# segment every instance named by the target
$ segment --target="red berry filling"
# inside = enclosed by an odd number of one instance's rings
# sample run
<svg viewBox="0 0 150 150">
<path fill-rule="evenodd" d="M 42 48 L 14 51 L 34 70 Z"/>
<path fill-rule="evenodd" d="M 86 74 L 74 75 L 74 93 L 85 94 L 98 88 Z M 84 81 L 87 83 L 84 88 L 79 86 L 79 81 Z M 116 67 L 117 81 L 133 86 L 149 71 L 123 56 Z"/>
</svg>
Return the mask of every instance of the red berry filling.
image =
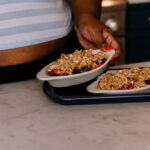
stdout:
<svg viewBox="0 0 150 150">
<path fill-rule="evenodd" d="M 50 72 L 49 73 L 50 76 L 55 76 L 59 75 L 60 71 L 61 70 L 55 69 Z"/>
<path fill-rule="evenodd" d="M 50 76 L 64 76 L 69 74 L 65 73 L 60 74 L 60 70 L 59 69 L 55 69 L 50 72 L 49 73 Z"/>
<path fill-rule="evenodd" d="M 91 68 L 85 67 L 80 70 L 76 68 L 74 69 L 72 74 L 80 73 L 85 72 L 96 69 L 97 68 L 103 64 L 97 64 L 97 65 Z M 64 73 L 60 74 L 60 70 L 59 69 L 55 69 L 48 73 L 50 76 L 63 76 L 68 75 L 68 73 Z"/>
<path fill-rule="evenodd" d="M 134 84 L 129 84 L 127 88 L 128 89 L 134 89 Z"/>
<path fill-rule="evenodd" d="M 95 66 L 90 69 L 93 70 L 97 68 L 103 64 L 99 64 Z"/>
<path fill-rule="evenodd" d="M 122 87 L 117 90 L 125 90 L 130 89 L 134 89 L 135 85 L 134 87 L 134 84 L 130 84 L 126 87 L 128 88 Z"/>
</svg>

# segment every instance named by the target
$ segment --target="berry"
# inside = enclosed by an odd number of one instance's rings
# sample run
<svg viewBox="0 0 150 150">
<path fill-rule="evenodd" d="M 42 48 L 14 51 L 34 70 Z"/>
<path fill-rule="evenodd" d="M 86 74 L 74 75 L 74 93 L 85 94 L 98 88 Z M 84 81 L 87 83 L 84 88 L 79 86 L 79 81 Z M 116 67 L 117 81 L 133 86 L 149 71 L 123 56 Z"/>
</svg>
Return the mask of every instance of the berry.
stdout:
<svg viewBox="0 0 150 150">
<path fill-rule="evenodd" d="M 59 75 L 60 71 L 59 69 L 55 69 L 50 72 L 49 73 L 50 76 L 55 76 Z"/>
<path fill-rule="evenodd" d="M 87 67 L 83 67 L 81 70 L 81 72 L 86 72 L 90 70 L 91 69 Z"/>
<path fill-rule="evenodd" d="M 93 70 L 97 68 L 103 64 L 99 64 L 95 66 L 90 69 Z"/>
<path fill-rule="evenodd" d="M 127 88 L 128 89 L 134 89 L 134 84 L 129 84 Z"/>
<path fill-rule="evenodd" d="M 103 58 L 102 60 L 102 64 L 104 64 L 106 60 L 106 59 Z"/>
<path fill-rule="evenodd" d="M 74 74 L 81 73 L 81 71 L 77 68 L 75 68 L 72 73 Z"/>
</svg>

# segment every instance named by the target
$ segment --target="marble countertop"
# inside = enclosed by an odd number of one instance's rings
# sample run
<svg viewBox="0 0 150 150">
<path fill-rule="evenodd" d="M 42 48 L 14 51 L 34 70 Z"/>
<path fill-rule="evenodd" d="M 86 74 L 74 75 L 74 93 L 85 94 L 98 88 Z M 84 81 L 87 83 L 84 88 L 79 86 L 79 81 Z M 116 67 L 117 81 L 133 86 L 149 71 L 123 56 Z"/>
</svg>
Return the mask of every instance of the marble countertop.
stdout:
<svg viewBox="0 0 150 150">
<path fill-rule="evenodd" d="M 72 106 L 64 106 L 53 102 L 43 93 L 42 88 L 42 82 L 35 80 L 31 80 L 27 81 L 13 83 L 3 84 L 0 85 L 0 150 L 142 150 L 150 150 L 150 143 L 149 145 L 150 137 L 150 103 L 135 103 L 113 104 L 80 105 Z"/>
</svg>

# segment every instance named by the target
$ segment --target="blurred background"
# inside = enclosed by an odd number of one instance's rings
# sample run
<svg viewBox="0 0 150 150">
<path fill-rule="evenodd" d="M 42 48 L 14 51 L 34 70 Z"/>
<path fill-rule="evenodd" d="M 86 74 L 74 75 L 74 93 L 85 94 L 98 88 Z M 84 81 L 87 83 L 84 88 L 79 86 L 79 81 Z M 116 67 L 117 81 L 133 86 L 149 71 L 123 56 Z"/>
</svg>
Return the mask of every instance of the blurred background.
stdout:
<svg viewBox="0 0 150 150">
<path fill-rule="evenodd" d="M 150 0 L 103 0 L 102 3 L 102 10 L 101 19 L 104 23 L 110 30 L 119 42 L 121 46 L 122 52 L 122 54 L 119 59 L 112 63 L 115 65 L 120 64 L 139 62 L 148 61 L 150 60 Z"/>
</svg>

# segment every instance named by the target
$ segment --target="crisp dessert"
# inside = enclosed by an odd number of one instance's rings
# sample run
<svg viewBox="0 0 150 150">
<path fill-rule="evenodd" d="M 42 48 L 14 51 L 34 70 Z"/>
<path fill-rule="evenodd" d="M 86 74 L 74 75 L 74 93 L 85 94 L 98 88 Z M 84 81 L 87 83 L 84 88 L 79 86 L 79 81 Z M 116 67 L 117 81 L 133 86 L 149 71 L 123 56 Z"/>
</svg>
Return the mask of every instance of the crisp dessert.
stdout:
<svg viewBox="0 0 150 150">
<path fill-rule="evenodd" d="M 150 85 L 150 68 L 145 68 L 141 69 L 137 68 L 133 68 L 131 69 L 125 69 L 117 71 L 113 74 L 112 73 L 108 73 L 101 77 L 98 83 L 98 89 L 103 90 L 120 90 L 133 89 L 145 87 L 149 85 Z"/>
<path fill-rule="evenodd" d="M 107 55 L 102 52 L 99 52 L 95 54 L 92 53 L 92 50 L 74 50 L 76 51 L 70 54 L 61 54 L 60 58 L 56 60 L 57 61 L 53 63 L 47 67 L 46 72 L 51 76 L 59 76 L 70 75 L 84 72 L 89 71 L 95 69 L 103 64 L 107 59 Z"/>
</svg>

